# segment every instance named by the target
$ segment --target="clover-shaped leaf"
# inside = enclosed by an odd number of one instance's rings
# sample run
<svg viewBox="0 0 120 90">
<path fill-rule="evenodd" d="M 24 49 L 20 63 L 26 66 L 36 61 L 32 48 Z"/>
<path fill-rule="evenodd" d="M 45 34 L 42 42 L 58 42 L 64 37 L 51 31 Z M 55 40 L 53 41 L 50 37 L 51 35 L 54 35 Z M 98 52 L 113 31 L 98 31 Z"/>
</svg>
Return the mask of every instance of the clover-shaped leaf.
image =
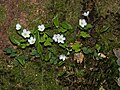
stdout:
<svg viewBox="0 0 120 90">
<path fill-rule="evenodd" d="M 81 31 L 80 34 L 81 37 L 86 38 L 91 36 L 87 33 L 87 32 Z"/>
<path fill-rule="evenodd" d="M 48 39 L 46 41 L 52 42 L 54 41 L 50 38 L 46 38 Z"/>
<path fill-rule="evenodd" d="M 90 24 L 87 24 L 85 28 L 88 29 L 94 27 Z"/>
<path fill-rule="evenodd" d="M 68 29 L 61 28 L 60 27 L 59 32 L 65 33 L 64 32 L 68 31 L 66 30 Z"/>
<path fill-rule="evenodd" d="M 85 54 L 87 54 L 92 53 L 91 49 L 87 48 L 88 47 L 83 47 L 82 49 Z"/>
<path fill-rule="evenodd" d="M 11 56 L 9 57 L 15 57 L 17 55 L 17 51 L 13 48 L 6 48 L 5 47 L 4 52 L 7 52 L 5 53 Z"/>
<path fill-rule="evenodd" d="M 40 40 L 41 43 L 45 42 L 45 37 L 41 37 Z"/>
<path fill-rule="evenodd" d="M 5 48 L 4 50 L 7 54 L 16 53 L 17 51 L 13 48 Z"/>
<path fill-rule="evenodd" d="M 75 52 L 79 52 L 81 49 L 80 50 L 81 44 L 77 43 L 75 43 L 72 47 L 73 50 L 75 50 Z"/>
<path fill-rule="evenodd" d="M 73 28 L 69 23 L 64 21 L 62 24 L 62 27 L 65 29 L 73 29 Z"/>
<path fill-rule="evenodd" d="M 102 85 L 99 89 L 100 90 L 105 90 Z"/>
<path fill-rule="evenodd" d="M 98 44 L 97 43 L 95 47 L 98 52 L 99 52 L 101 48 L 102 47 Z"/>
<path fill-rule="evenodd" d="M 47 41 L 44 43 L 44 46 L 51 46 L 52 45 L 51 42 Z"/>
<path fill-rule="evenodd" d="M 50 43 L 54 41 L 50 38 L 47 38 L 47 39 L 44 44 L 44 46 L 51 46 L 52 44 Z"/>
</svg>

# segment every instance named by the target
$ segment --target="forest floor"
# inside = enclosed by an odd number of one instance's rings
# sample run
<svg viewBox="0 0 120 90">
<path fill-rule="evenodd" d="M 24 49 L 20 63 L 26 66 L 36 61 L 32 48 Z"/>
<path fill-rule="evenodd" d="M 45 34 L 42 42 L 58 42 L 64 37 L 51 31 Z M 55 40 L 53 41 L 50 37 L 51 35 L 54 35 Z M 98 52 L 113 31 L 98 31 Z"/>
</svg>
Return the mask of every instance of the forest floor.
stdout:
<svg viewBox="0 0 120 90">
<path fill-rule="evenodd" d="M 120 1 L 118 0 L 5 0 L 0 0 L 0 90 L 16 90 L 20 89 L 21 90 L 98 90 L 103 87 L 105 88 L 100 90 L 119 90 L 119 87 L 116 81 L 119 76 L 118 66 L 116 62 L 117 58 L 115 56 L 113 52 L 113 48 L 114 49 L 120 48 Z M 4 49 L 9 47 L 16 48 L 16 46 L 11 43 L 9 39 L 9 35 L 15 34 L 15 26 L 18 22 L 26 28 L 29 27 L 31 30 L 33 26 L 35 26 L 40 22 L 46 23 L 51 23 L 51 21 L 56 14 L 58 14 L 60 19 L 60 21 L 66 20 L 68 22 L 73 26 L 77 25 L 79 20 L 82 16 L 83 11 L 90 11 L 90 13 L 89 17 L 87 21 L 93 25 L 93 27 L 89 33 L 92 37 L 91 38 L 86 40 L 82 40 L 83 44 L 90 47 L 91 48 L 98 44 L 101 46 L 101 52 L 105 54 L 108 58 L 101 60 L 95 60 L 88 55 L 84 55 L 86 56 L 85 60 L 86 60 L 84 63 L 80 64 L 76 63 L 75 61 L 71 63 L 70 61 L 68 65 L 68 63 L 63 66 L 60 67 L 55 65 L 52 65 L 48 62 L 42 61 L 38 59 L 29 61 L 23 66 L 19 64 L 20 65 L 14 65 L 14 58 L 11 58 L 3 52 Z M 25 49 L 23 52 L 25 53 L 29 53 L 29 51 Z M 86 68 L 83 67 L 85 62 L 86 63 Z"/>
</svg>

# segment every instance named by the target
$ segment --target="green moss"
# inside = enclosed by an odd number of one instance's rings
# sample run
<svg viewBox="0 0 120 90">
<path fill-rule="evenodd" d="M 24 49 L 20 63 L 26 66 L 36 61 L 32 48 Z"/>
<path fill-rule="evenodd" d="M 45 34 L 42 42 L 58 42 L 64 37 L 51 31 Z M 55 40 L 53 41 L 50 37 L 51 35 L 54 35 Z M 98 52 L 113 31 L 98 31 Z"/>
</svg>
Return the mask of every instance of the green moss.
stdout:
<svg viewBox="0 0 120 90">
<path fill-rule="evenodd" d="M 12 89 L 16 90 L 18 89 L 27 90 L 25 89 L 34 90 L 32 89 L 37 90 L 61 90 L 61 87 L 58 85 L 57 84 L 54 76 L 55 76 L 53 72 L 55 70 L 52 68 L 48 70 L 50 71 L 46 70 L 45 71 L 45 67 L 47 70 L 48 68 L 45 64 L 41 63 L 30 62 L 26 63 L 27 64 L 23 67 L 19 65 L 17 66 L 13 66 L 12 64 L 6 65 L 9 63 L 2 62 L 0 59 L 0 64 L 3 64 L 1 65 L 0 66 L 0 87 L 1 85 L 0 89 L 5 90 L 3 89 L 7 90 L 5 89 L 14 90 Z"/>
<path fill-rule="evenodd" d="M 104 16 L 105 17 L 109 12 L 118 13 L 120 14 L 120 10 L 119 7 L 120 9 L 119 0 L 103 0 L 101 1 L 95 0 L 96 7 L 99 15 L 102 16 Z"/>
<path fill-rule="evenodd" d="M 110 15 L 111 16 L 107 16 L 109 17 L 100 22 L 101 25 L 97 25 L 99 26 L 96 25 L 96 29 L 97 35 L 98 33 L 99 41 L 98 42 L 102 45 L 103 51 L 108 51 L 106 52 L 111 51 L 115 48 L 118 48 L 120 44 L 120 38 L 119 34 L 120 36 L 119 28 L 118 15 L 117 17 L 115 13 L 114 16 Z"/>
<path fill-rule="evenodd" d="M 80 16 L 80 13 L 82 9 L 81 1 L 79 0 L 69 1 L 71 0 L 60 0 L 62 1 L 58 0 L 48 0 L 50 1 L 46 3 L 46 6 L 49 11 L 48 11 L 50 18 L 54 18 L 52 17 L 56 15 L 56 14 L 60 14 L 59 15 L 61 19 L 61 21 L 65 20 L 69 22 L 73 25 L 74 25 L 78 24 L 78 20 Z"/>
<path fill-rule="evenodd" d="M 6 17 L 6 13 L 4 5 L 1 5 L 0 3 L 0 24 L 1 26 L 4 21 L 5 21 Z"/>
</svg>

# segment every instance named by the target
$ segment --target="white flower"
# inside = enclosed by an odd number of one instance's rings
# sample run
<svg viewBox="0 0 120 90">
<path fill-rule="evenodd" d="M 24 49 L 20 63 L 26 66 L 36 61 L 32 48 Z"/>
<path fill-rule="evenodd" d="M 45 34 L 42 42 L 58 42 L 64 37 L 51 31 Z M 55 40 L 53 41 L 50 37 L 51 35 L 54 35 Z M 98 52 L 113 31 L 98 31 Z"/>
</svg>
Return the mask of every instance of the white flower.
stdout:
<svg viewBox="0 0 120 90">
<path fill-rule="evenodd" d="M 21 29 L 21 25 L 19 24 L 20 23 L 16 24 L 16 30 L 20 30 Z"/>
<path fill-rule="evenodd" d="M 107 56 L 102 53 L 98 53 L 98 56 L 102 58 L 107 58 Z"/>
<path fill-rule="evenodd" d="M 42 23 L 41 25 L 38 25 L 38 30 L 40 31 L 44 31 L 45 27 Z"/>
<path fill-rule="evenodd" d="M 52 39 L 56 42 L 57 42 L 59 37 L 60 37 L 60 34 L 54 34 L 53 38 Z"/>
<path fill-rule="evenodd" d="M 28 39 L 29 44 L 34 44 L 36 40 L 36 38 L 30 37 L 30 39 Z"/>
<path fill-rule="evenodd" d="M 79 25 L 83 28 L 87 25 L 87 21 L 86 23 L 85 19 L 80 19 L 79 21 Z"/>
<path fill-rule="evenodd" d="M 88 16 L 89 15 L 89 11 L 85 12 L 81 15 L 85 16 Z"/>
<path fill-rule="evenodd" d="M 61 60 L 65 61 L 66 58 L 68 58 L 64 55 L 60 55 L 59 58 Z"/>
<path fill-rule="evenodd" d="M 29 38 L 30 36 L 30 31 L 28 31 L 25 29 L 23 29 L 22 36 L 25 38 Z"/>
<path fill-rule="evenodd" d="M 63 37 L 63 35 L 60 35 L 58 38 L 58 43 L 64 43 L 64 40 L 67 38 Z"/>
<path fill-rule="evenodd" d="M 58 34 L 54 34 L 53 38 L 52 39 L 56 42 L 60 43 L 64 43 L 64 40 L 67 38 L 63 37 L 63 35 Z"/>
</svg>

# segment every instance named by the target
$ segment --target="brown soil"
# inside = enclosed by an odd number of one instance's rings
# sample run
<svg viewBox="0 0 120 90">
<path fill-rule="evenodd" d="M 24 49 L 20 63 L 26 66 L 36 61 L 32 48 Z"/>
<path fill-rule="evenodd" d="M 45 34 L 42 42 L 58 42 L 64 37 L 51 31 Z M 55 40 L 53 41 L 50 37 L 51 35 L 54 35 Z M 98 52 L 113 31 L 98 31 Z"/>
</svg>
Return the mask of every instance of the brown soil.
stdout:
<svg viewBox="0 0 120 90">
<path fill-rule="evenodd" d="M 8 1 L 3 0 L 1 2 L 0 0 L 0 4 L 3 4 L 5 6 L 6 14 L 6 19 L 2 24 L 0 27 L 0 57 L 1 55 L 0 59 L 1 58 L 5 57 L 3 56 L 4 54 L 3 53 L 3 49 L 7 47 L 10 47 L 11 45 L 9 41 L 8 34 L 8 30 L 13 21 L 15 17 L 16 9 L 17 11 L 17 6 L 19 2 L 18 1 L 20 0 L 6 0 Z"/>
<path fill-rule="evenodd" d="M 1 4 L 5 7 L 6 13 L 6 18 L 4 22 L 0 25 L 0 55 L 2 59 L 5 57 L 3 52 L 4 48 L 10 47 L 14 46 L 10 43 L 9 39 L 9 35 L 8 31 L 11 26 L 16 20 L 20 22 L 19 23 L 25 27 L 29 26 L 28 19 L 26 18 L 30 15 L 25 11 L 24 10 L 22 11 L 20 10 L 19 5 L 21 4 L 21 0 L 0 0 L 0 4 Z M 39 6 L 36 8 L 36 12 L 39 12 L 37 16 L 42 15 L 40 16 L 44 15 L 45 17 L 45 12 L 43 11 L 45 11 L 43 7 L 41 6 L 42 2 L 43 1 L 33 0 L 29 0 L 29 4 L 33 5 L 32 4 Z M 23 0 L 23 2 L 25 2 L 28 0 Z M 34 21 L 34 17 L 32 17 L 33 19 Z M 39 5 L 37 4 L 40 3 Z"/>
</svg>

